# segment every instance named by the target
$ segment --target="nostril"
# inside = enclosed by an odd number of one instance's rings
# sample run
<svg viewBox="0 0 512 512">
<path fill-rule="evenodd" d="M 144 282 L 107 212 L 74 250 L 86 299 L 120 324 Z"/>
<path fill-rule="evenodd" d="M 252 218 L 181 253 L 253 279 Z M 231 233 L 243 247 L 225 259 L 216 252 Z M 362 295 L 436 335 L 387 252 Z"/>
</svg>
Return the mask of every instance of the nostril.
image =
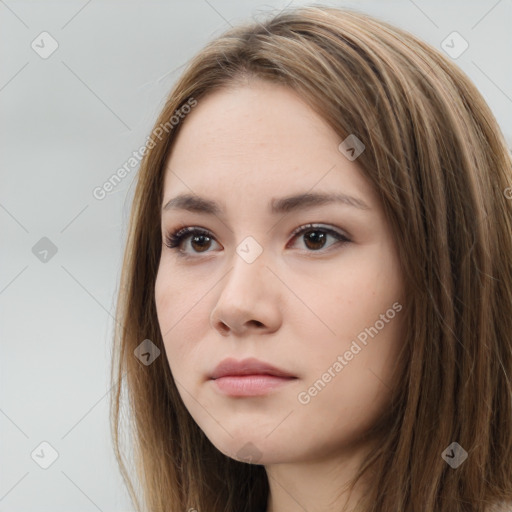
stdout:
<svg viewBox="0 0 512 512">
<path fill-rule="evenodd" d="M 225 334 L 228 334 L 230 329 L 229 328 L 225 323 L 221 322 L 220 321 L 219 327 L 221 331 Z"/>
</svg>

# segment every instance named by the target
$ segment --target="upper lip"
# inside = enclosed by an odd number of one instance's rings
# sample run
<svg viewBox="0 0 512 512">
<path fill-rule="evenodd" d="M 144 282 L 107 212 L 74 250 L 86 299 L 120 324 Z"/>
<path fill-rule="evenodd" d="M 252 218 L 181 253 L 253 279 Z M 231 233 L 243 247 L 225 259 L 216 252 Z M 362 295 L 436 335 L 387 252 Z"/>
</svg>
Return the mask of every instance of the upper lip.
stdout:
<svg viewBox="0 0 512 512">
<path fill-rule="evenodd" d="M 211 379 L 215 379 L 226 376 L 249 375 L 259 375 L 263 374 L 281 377 L 295 377 L 295 376 L 286 371 L 254 358 L 250 358 L 239 361 L 232 358 L 228 358 L 220 362 L 210 376 Z"/>
</svg>

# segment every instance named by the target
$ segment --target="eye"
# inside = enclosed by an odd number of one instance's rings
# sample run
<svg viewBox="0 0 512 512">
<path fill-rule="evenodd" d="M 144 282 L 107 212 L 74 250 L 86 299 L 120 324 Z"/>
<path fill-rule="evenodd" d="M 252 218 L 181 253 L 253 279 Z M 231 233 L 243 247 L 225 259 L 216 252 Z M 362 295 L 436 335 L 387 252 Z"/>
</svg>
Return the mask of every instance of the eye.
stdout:
<svg viewBox="0 0 512 512">
<path fill-rule="evenodd" d="M 207 252 L 211 242 L 215 240 L 209 231 L 201 228 L 193 227 L 184 227 L 168 234 L 165 238 L 165 245 L 171 249 L 177 251 L 180 257 L 192 257 L 186 251 L 182 250 L 183 243 L 190 239 L 190 243 L 194 249 L 194 253 L 198 254 Z M 352 241 L 342 233 L 330 228 L 309 224 L 309 225 L 298 227 L 292 234 L 295 239 L 303 235 L 308 235 L 303 238 L 307 252 L 325 252 L 324 248 L 326 244 L 326 240 L 331 236 L 334 240 L 333 245 L 343 245 Z"/>
<path fill-rule="evenodd" d="M 208 231 L 200 228 L 189 227 L 185 227 L 167 235 L 165 241 L 165 245 L 171 249 L 179 252 L 179 256 L 188 256 L 182 249 L 183 242 L 184 242 L 190 238 L 194 247 L 200 247 L 198 253 L 205 252 L 204 248 L 214 239 Z"/>
<path fill-rule="evenodd" d="M 312 224 L 309 224 L 298 228 L 291 233 L 295 237 L 299 237 L 302 235 L 307 235 L 303 237 L 303 239 L 307 248 L 312 250 L 307 252 L 317 252 L 324 249 L 325 242 L 330 236 L 336 241 L 331 245 L 342 245 L 351 241 L 346 235 L 331 228 L 321 226 Z"/>
</svg>

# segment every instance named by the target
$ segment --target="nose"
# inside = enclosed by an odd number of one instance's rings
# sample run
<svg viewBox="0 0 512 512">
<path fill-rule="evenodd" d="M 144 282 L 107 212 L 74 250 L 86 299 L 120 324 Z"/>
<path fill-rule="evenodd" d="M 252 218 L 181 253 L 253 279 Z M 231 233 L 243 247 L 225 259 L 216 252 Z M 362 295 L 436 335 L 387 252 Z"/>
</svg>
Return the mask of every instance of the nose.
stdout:
<svg viewBox="0 0 512 512">
<path fill-rule="evenodd" d="M 281 309 L 283 304 L 282 287 L 279 280 L 267 266 L 267 260 L 263 252 L 252 263 L 235 253 L 233 259 L 233 265 L 220 281 L 217 290 L 216 301 L 211 313 L 210 323 L 221 335 L 226 336 L 230 334 L 240 336 L 256 332 L 261 333 L 269 333 L 278 329 L 282 322 L 282 313 Z"/>
</svg>

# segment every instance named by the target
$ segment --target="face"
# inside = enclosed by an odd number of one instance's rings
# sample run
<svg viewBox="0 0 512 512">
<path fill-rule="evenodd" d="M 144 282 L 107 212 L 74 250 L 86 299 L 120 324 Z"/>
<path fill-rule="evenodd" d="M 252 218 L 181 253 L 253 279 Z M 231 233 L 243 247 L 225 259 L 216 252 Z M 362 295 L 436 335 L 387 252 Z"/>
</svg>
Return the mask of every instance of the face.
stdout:
<svg viewBox="0 0 512 512">
<path fill-rule="evenodd" d="M 218 209 L 210 213 L 198 205 L 190 210 L 170 205 L 161 212 L 161 229 L 164 242 L 155 286 L 157 313 L 168 362 L 182 400 L 196 423 L 219 450 L 232 458 L 265 464 L 321 458 L 350 449 L 351 443 L 379 417 L 388 404 L 391 374 L 401 347 L 402 280 L 392 236 L 377 197 L 356 161 L 350 160 L 337 148 L 343 140 L 289 88 L 256 80 L 239 88 L 214 92 L 202 99 L 184 121 L 167 163 L 162 207 L 181 194 L 192 194 L 216 203 Z M 217 365 L 228 357 L 239 361 L 251 357 L 285 371 L 295 378 L 259 377 L 230 377 L 210 379 Z M 282 199 L 303 194 L 338 194 L 344 201 L 322 202 Z M 165 245 L 168 236 L 186 227 L 199 230 L 186 233 L 174 248 Z"/>
</svg>

